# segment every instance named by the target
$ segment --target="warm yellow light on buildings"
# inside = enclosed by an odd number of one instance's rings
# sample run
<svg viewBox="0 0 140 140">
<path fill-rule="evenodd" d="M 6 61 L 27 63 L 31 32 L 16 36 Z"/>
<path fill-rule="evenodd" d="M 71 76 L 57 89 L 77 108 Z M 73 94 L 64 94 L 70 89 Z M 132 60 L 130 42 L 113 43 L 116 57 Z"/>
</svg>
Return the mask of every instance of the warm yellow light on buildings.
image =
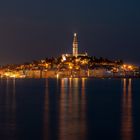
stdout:
<svg viewBox="0 0 140 140">
<path fill-rule="evenodd" d="M 124 63 L 123 67 L 126 68 L 126 65 Z"/>
<path fill-rule="evenodd" d="M 66 59 L 65 55 L 62 55 L 62 62 L 65 61 L 66 61 Z"/>
<path fill-rule="evenodd" d="M 79 66 L 74 67 L 78 70 L 79 68 Z"/>
<path fill-rule="evenodd" d="M 57 78 L 59 78 L 59 74 L 57 74 Z"/>
<path fill-rule="evenodd" d="M 133 68 L 132 65 L 129 65 L 128 68 L 131 69 Z"/>
<path fill-rule="evenodd" d="M 45 64 L 46 68 L 48 68 L 48 64 L 47 63 Z"/>
<path fill-rule="evenodd" d="M 72 69 L 72 66 L 69 66 L 69 69 Z"/>
</svg>

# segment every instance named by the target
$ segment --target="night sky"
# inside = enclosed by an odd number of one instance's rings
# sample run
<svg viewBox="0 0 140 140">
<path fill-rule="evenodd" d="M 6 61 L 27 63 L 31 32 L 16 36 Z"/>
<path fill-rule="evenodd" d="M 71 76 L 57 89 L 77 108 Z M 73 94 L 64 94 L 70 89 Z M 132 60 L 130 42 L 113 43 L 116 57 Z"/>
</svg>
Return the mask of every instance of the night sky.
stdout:
<svg viewBox="0 0 140 140">
<path fill-rule="evenodd" d="M 61 55 L 63 53 L 71 53 L 72 49 L 72 45 L 73 33 L 76 32 L 78 33 L 79 45 L 79 51 L 83 52 L 87 51 L 89 55 L 106 57 L 110 59 L 122 59 L 126 62 L 140 65 L 140 0 L 129 0 L 125 1 L 121 0 L 1 0 L 0 3 L 0 64 L 15 63 L 31 62 L 32 60 Z"/>
</svg>

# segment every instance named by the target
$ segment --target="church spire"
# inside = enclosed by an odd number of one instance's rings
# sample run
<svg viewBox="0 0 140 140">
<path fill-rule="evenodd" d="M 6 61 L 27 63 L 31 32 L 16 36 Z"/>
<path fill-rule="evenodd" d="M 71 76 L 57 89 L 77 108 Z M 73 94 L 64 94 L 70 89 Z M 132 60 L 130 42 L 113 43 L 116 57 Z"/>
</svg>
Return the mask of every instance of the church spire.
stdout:
<svg viewBox="0 0 140 140">
<path fill-rule="evenodd" d="M 77 57 L 78 55 L 78 44 L 77 33 L 74 33 L 73 46 L 73 56 Z"/>
</svg>

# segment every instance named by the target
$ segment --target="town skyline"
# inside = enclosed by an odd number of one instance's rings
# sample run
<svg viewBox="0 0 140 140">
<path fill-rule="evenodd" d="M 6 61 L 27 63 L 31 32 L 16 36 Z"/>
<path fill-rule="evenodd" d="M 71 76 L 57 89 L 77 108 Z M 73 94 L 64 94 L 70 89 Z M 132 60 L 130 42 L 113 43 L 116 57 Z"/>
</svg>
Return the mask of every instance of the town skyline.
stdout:
<svg viewBox="0 0 140 140">
<path fill-rule="evenodd" d="M 60 54 L 55 55 L 57 56 L 53 56 L 47 57 L 48 56 L 44 57 L 39 58 L 41 59 L 36 59 L 22 62 L 16 63 L 9 63 L 1 65 L 2 67 L 8 65 L 13 65 L 17 66 L 15 65 L 20 65 L 28 63 L 34 63 L 35 61 L 39 61 L 38 62 L 43 60 L 50 59 L 57 59 L 61 57 L 62 57 L 63 60 L 64 56 L 66 60 L 66 57 L 75 57 L 77 59 L 79 57 L 87 57 L 85 56 L 90 57 L 94 57 L 96 59 L 107 59 L 113 61 L 120 60 L 124 62 L 122 59 L 116 58 L 116 59 L 114 58 L 112 59 L 108 57 L 98 56 L 93 55 L 89 55 L 87 50 L 81 51 L 79 43 L 80 41 L 78 40 L 80 40 L 78 36 L 78 33 L 76 32 L 75 31 L 72 35 L 72 39 L 70 48 L 68 50 L 70 51 L 66 52 L 67 50 Z M 127 63 L 130 64 L 132 63 Z"/>
<path fill-rule="evenodd" d="M 87 51 L 89 55 L 100 56 L 111 59 L 122 59 L 126 62 L 132 63 L 140 65 L 140 59 L 139 55 L 140 49 L 140 39 L 139 41 L 140 33 L 140 13 L 139 9 L 140 1 L 133 1 L 129 0 L 126 2 L 120 0 L 116 1 L 105 0 L 95 1 L 85 0 L 57 1 L 32 0 L 16 1 L 12 2 L 10 0 L 6 1 L 1 1 L 0 4 L 1 8 L 0 9 L 0 50 L 0 64 L 22 63 L 27 61 L 31 61 L 35 59 L 40 59 L 53 56 L 56 57 L 62 54 L 62 53 L 71 52 L 72 33 L 77 32 L 80 40 L 79 41 L 80 51 L 82 52 Z"/>
<path fill-rule="evenodd" d="M 82 52 L 82 55 L 91 54 L 91 52 L 88 53 L 88 50 L 84 49 L 81 49 L 79 46 L 79 42 L 81 42 L 78 38 L 79 34 L 78 32 L 74 32 L 72 33 L 73 35 L 73 41 L 72 40 L 70 48 L 67 48 L 66 46 L 66 50 L 62 50 L 64 51 L 60 54 L 56 54 L 55 56 L 50 55 L 46 56 L 42 57 L 44 56 L 37 58 L 35 58 L 31 60 L 32 59 L 28 60 L 30 59 L 23 61 L 16 62 L 10 63 L 1 63 L 1 65 L 4 65 L 2 66 L 9 64 L 7 65 L 16 64 L 21 64 L 26 63 L 30 62 L 29 63 L 33 61 L 36 61 L 47 58 L 56 58 L 62 55 L 63 54 L 71 54 L 76 57 L 78 56 L 79 51 Z M 96 56 L 98 55 L 89 55 L 92 56 L 99 58 L 102 58 L 115 60 L 118 59 L 118 60 L 122 60 L 127 64 L 133 64 L 139 66 L 139 63 L 136 62 L 132 63 L 130 61 L 126 61 L 118 57 L 109 57 L 111 56 L 105 57 L 100 55 Z M 76 50 L 75 50 L 75 46 L 74 48 L 75 45 L 73 44 L 76 44 Z M 75 41 L 76 41 L 76 43 L 72 42 Z M 74 54 L 75 51 L 77 52 L 75 53 L 77 54 Z"/>
<path fill-rule="evenodd" d="M 139 78 L 140 74 L 139 68 L 140 67 L 133 64 L 126 64 L 123 60 L 119 59 L 113 60 L 107 58 L 103 58 L 103 57 L 98 58 L 94 56 L 90 56 L 87 52 L 81 53 L 79 50 L 79 42 L 77 33 L 74 33 L 73 36 L 72 46 L 71 49 L 71 53 L 64 53 L 59 56 L 60 57 L 55 57 L 47 58 L 39 60 L 35 60 L 31 62 L 26 62 L 21 64 L 15 65 L 16 64 L 11 64 L 3 66 L 0 67 L 0 77 L 3 78 L 81 78 L 86 77 L 111 78 L 123 78 L 128 77 L 135 78 Z"/>
</svg>

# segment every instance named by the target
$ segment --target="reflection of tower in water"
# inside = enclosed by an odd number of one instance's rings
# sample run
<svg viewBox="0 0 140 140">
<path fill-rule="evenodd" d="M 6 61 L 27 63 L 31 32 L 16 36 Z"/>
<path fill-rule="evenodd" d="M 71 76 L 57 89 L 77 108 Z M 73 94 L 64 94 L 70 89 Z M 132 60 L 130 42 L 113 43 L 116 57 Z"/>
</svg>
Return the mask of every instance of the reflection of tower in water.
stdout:
<svg viewBox="0 0 140 140">
<path fill-rule="evenodd" d="M 133 127 L 132 112 L 132 81 L 130 78 L 128 81 L 128 89 L 127 86 L 127 81 L 125 78 L 123 81 L 123 90 L 122 105 L 122 123 L 121 132 L 122 140 L 133 140 Z M 128 94 L 127 92 L 128 90 Z"/>
<path fill-rule="evenodd" d="M 85 87 L 84 89 L 85 83 L 84 79 L 82 79 L 82 91 L 79 90 L 81 85 L 80 84 L 80 80 L 77 78 L 73 78 L 75 79 L 69 79 L 69 82 L 68 79 L 61 79 L 61 86 L 60 101 L 60 105 L 59 114 L 60 112 L 59 121 L 59 140 L 75 140 L 79 139 L 84 140 L 86 139 L 86 132 L 85 111 L 86 102 L 85 99 Z"/>
</svg>

